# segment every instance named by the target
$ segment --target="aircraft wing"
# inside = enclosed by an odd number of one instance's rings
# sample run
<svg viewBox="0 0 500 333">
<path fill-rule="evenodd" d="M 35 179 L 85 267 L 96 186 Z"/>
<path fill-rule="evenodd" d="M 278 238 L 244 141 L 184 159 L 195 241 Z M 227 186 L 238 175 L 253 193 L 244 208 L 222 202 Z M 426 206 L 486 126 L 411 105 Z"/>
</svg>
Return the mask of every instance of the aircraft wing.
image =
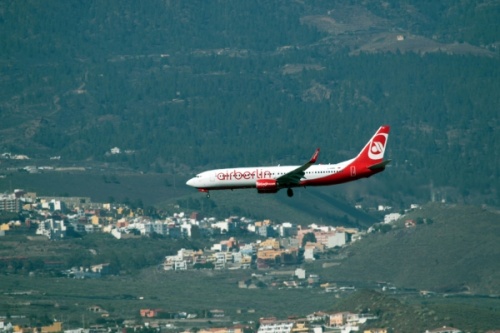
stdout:
<svg viewBox="0 0 500 333">
<path fill-rule="evenodd" d="M 315 163 L 319 154 L 320 149 L 318 147 L 315 152 L 309 161 L 303 165 L 277 178 L 277 183 L 281 185 L 298 184 L 305 174 L 305 170 L 309 168 L 311 165 Z"/>
</svg>

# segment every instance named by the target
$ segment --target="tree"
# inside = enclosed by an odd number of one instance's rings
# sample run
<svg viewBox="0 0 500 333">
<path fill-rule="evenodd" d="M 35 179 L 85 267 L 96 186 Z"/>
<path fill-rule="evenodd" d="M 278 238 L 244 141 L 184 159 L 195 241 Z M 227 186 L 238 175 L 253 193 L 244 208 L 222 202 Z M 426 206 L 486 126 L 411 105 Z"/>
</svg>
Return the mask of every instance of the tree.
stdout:
<svg viewBox="0 0 500 333">
<path fill-rule="evenodd" d="M 306 242 L 316 243 L 317 241 L 317 240 L 314 233 L 310 232 L 305 234 L 302 240 L 302 247 L 303 247 L 308 243 Z"/>
</svg>

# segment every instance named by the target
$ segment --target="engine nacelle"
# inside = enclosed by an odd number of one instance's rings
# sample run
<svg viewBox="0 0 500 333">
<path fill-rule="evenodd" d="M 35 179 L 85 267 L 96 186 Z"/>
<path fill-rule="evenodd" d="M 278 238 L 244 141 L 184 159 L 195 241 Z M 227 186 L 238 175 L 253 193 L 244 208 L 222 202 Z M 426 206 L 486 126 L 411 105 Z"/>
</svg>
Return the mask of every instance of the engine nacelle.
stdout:
<svg viewBox="0 0 500 333">
<path fill-rule="evenodd" d="M 258 193 L 277 193 L 279 189 L 277 183 L 275 179 L 257 179 L 256 184 L 256 186 Z"/>
</svg>

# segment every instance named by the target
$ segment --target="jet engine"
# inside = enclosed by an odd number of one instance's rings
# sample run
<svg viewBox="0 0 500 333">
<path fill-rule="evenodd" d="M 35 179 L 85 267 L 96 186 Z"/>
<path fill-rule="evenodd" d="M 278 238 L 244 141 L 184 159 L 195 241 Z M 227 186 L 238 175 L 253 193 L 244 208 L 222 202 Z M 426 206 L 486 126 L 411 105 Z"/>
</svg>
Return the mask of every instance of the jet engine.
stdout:
<svg viewBox="0 0 500 333">
<path fill-rule="evenodd" d="M 256 184 L 256 186 L 258 193 L 277 193 L 279 189 L 277 183 L 275 179 L 257 179 Z"/>
</svg>

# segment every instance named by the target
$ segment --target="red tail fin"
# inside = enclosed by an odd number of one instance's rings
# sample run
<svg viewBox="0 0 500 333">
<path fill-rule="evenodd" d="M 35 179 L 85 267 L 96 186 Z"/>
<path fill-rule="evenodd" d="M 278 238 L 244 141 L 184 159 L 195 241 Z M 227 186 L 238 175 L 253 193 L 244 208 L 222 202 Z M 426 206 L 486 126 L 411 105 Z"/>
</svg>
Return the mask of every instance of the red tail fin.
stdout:
<svg viewBox="0 0 500 333">
<path fill-rule="evenodd" d="M 390 126 L 386 125 L 381 126 L 370 140 L 365 146 L 355 159 L 354 164 L 361 166 L 369 167 L 383 162 L 384 155 L 389 133 L 390 131 Z"/>
</svg>

